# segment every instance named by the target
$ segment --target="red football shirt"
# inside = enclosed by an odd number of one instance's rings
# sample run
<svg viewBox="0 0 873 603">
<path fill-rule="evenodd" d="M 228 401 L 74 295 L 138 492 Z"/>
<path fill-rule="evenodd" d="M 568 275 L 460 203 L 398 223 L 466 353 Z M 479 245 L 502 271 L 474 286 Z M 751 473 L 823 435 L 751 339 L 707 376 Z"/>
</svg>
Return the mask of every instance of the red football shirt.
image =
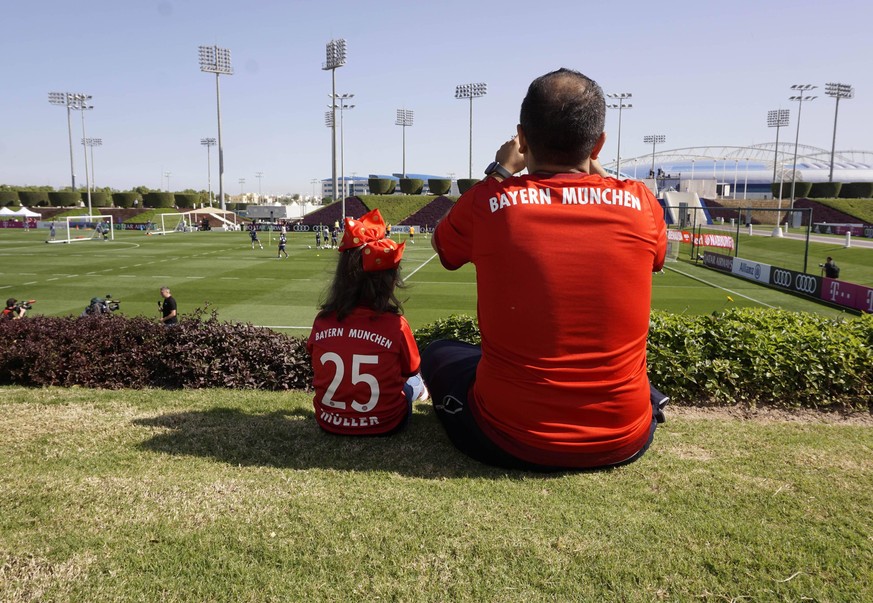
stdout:
<svg viewBox="0 0 873 603">
<path fill-rule="evenodd" d="M 403 316 L 390 313 L 378 313 L 367 308 L 358 307 L 340 323 L 334 313 L 323 313 L 316 317 L 307 345 L 313 364 L 315 393 L 314 402 L 316 418 L 321 428 L 334 433 L 352 435 L 371 435 L 389 432 L 404 420 L 408 411 L 408 404 L 403 389 L 406 379 L 419 371 L 420 356 L 409 325 Z"/>
<path fill-rule="evenodd" d="M 622 461 L 636 453 L 647 441 L 652 417 L 646 368 L 646 341 L 650 312 L 652 271 L 662 268 L 666 250 L 666 228 L 661 207 L 643 183 L 572 173 L 549 176 L 529 175 L 499 181 L 487 178 L 462 196 L 436 229 L 435 237 L 442 264 L 451 270 L 471 261 L 477 269 L 478 317 L 482 340 L 482 357 L 472 391 L 474 416 L 484 432 L 509 453 L 532 463 L 573 467 L 593 466 Z"/>
</svg>

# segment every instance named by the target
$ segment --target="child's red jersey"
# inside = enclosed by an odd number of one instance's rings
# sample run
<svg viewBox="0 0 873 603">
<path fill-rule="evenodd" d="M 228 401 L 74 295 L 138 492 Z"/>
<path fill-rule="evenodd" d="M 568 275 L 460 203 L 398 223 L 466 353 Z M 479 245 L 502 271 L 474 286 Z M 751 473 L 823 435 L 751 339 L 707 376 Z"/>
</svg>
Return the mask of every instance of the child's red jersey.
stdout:
<svg viewBox="0 0 873 603">
<path fill-rule="evenodd" d="M 404 317 L 391 313 L 379 313 L 359 306 L 340 323 L 334 313 L 322 313 L 316 318 L 306 346 L 312 357 L 315 393 L 314 402 L 316 418 L 322 428 L 333 433 L 353 435 L 374 435 L 391 431 L 405 419 L 408 411 L 408 404 L 403 391 L 404 381 L 419 370 L 420 356 L 408 323 Z"/>
</svg>

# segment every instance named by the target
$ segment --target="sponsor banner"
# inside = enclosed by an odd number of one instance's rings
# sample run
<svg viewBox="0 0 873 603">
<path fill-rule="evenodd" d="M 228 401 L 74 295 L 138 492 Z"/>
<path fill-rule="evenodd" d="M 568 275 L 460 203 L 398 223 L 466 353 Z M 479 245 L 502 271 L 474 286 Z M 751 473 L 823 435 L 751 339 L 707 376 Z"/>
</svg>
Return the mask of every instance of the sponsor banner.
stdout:
<svg viewBox="0 0 873 603">
<path fill-rule="evenodd" d="M 851 308 L 865 312 L 873 313 L 873 288 L 872 288 L 824 277 L 822 281 L 821 299 L 846 307 Z"/>
<path fill-rule="evenodd" d="M 705 251 L 703 255 L 703 262 L 706 266 L 727 272 L 733 272 L 734 257 L 707 251 Z"/>
<path fill-rule="evenodd" d="M 678 241 L 684 243 L 693 243 L 698 246 L 713 247 L 730 249 L 734 249 L 734 240 L 732 236 L 728 235 L 705 234 L 695 235 L 687 231 L 672 230 L 668 230 L 667 235 L 667 239 L 671 241 Z"/>
<path fill-rule="evenodd" d="M 734 240 L 732 236 L 726 235 L 704 234 L 698 237 L 698 245 L 730 249 L 734 249 Z"/>
<path fill-rule="evenodd" d="M 733 264 L 732 273 L 738 276 L 754 281 L 769 284 L 770 280 L 770 265 L 743 259 L 735 256 Z"/>
<path fill-rule="evenodd" d="M 770 272 L 770 279 L 769 284 L 778 288 L 801 294 L 816 298 L 821 298 L 822 284 L 822 277 L 811 275 L 782 268 L 773 267 Z"/>
</svg>

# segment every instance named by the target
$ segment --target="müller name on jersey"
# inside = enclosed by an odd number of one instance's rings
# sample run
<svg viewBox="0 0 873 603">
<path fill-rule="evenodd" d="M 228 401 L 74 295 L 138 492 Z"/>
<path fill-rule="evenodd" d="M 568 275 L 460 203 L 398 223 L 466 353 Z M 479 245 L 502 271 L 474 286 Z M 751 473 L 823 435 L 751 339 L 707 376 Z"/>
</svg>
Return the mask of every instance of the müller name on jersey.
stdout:
<svg viewBox="0 0 873 603">
<path fill-rule="evenodd" d="M 640 199 L 629 191 L 610 188 L 582 187 L 567 187 L 562 189 L 562 204 L 595 205 L 608 205 L 632 208 L 642 212 Z M 544 204 L 551 204 L 551 188 L 531 188 L 509 189 L 497 196 L 489 197 L 489 205 L 492 213 L 504 208 L 517 205 Z"/>
<path fill-rule="evenodd" d="M 314 340 L 317 341 L 332 337 L 345 337 L 356 339 L 364 339 L 381 345 L 387 349 L 392 348 L 393 341 L 381 335 L 362 329 L 358 329 L 352 328 L 348 329 L 348 335 L 345 335 L 346 330 L 343 326 L 339 328 L 331 328 L 325 329 L 316 333 Z"/>
</svg>

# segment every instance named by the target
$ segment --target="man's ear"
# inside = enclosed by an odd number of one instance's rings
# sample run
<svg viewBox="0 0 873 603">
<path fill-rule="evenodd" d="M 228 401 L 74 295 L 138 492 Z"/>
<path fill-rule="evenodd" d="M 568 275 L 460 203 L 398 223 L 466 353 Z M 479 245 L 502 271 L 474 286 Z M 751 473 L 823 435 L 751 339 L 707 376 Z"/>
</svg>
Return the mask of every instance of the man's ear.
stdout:
<svg viewBox="0 0 873 603">
<path fill-rule="evenodd" d="M 606 133 L 602 132 L 600 136 L 594 146 L 592 152 L 590 156 L 591 159 L 598 159 L 600 151 L 605 143 L 606 139 Z"/>
<path fill-rule="evenodd" d="M 519 124 L 517 124 L 517 138 L 519 146 L 519 151 L 522 155 L 528 153 L 528 149 L 525 135 L 522 126 Z"/>
</svg>

